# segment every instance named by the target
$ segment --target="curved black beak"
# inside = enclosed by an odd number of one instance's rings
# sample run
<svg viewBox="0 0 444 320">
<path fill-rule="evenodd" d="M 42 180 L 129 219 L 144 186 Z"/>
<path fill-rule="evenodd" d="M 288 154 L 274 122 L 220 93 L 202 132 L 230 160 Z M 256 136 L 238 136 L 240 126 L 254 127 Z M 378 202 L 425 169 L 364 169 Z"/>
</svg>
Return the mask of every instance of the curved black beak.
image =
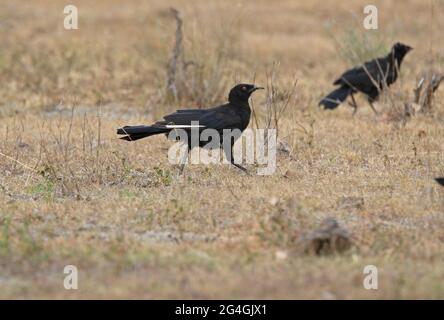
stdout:
<svg viewBox="0 0 444 320">
<path fill-rule="evenodd" d="M 253 92 L 258 90 L 262 90 L 265 88 L 263 87 L 255 86 L 248 92 L 253 93 Z"/>
</svg>

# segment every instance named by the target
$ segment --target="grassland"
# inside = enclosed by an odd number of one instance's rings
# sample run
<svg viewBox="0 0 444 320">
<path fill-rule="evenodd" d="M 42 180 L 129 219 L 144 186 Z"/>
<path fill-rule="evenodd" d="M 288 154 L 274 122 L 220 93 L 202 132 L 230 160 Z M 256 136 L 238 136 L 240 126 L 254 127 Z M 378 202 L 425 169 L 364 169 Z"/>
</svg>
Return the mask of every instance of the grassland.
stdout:
<svg viewBox="0 0 444 320">
<path fill-rule="evenodd" d="M 444 189 L 433 182 L 433 177 L 444 174 L 444 87 L 436 92 L 433 112 L 406 117 L 398 106 L 413 98 L 413 90 L 421 73 L 431 69 L 442 72 L 444 60 L 444 3 L 440 1 L 373 1 L 379 10 L 379 31 L 362 31 L 362 11 L 365 1 L 167 1 L 70 1 L 79 8 L 79 30 L 68 31 L 63 28 L 63 1 L 0 1 L 0 26 L 0 254 L 0 298 L 308 298 L 331 299 L 444 298 Z M 227 166 L 190 165 L 181 177 L 167 159 L 168 142 L 162 136 L 130 144 L 116 140 L 115 129 L 121 125 L 147 123 L 174 109 L 223 102 L 230 86 L 238 81 L 267 85 L 273 64 L 279 62 L 274 82 L 279 90 L 289 89 L 294 78 L 298 78 L 297 89 L 279 123 L 279 136 L 292 153 L 279 152 L 277 174 L 270 176 L 245 175 Z M 385 49 L 398 40 L 416 48 L 403 63 L 401 78 L 377 106 L 380 116 L 375 116 L 362 98 L 356 117 L 347 104 L 330 113 L 317 109 L 317 100 L 331 88 L 331 82 L 356 59 L 351 53 L 357 51 L 362 59 Z M 180 10 L 184 20 L 185 58 L 198 66 L 189 74 L 196 83 L 191 94 L 175 101 L 165 97 L 165 71 L 174 41 L 175 24 L 168 10 L 171 5 Z M 353 247 L 345 253 L 319 257 L 303 253 L 297 239 L 319 226 L 325 217 L 333 217 L 352 234 Z M 379 268 L 379 290 L 363 289 L 363 266 L 371 264 Z M 77 265 L 79 272 L 79 290 L 63 289 L 64 265 Z M 252 99 L 256 117 L 251 125 L 266 123 L 265 94 L 260 92 Z M 342 206 L 349 197 L 364 198 L 363 206 Z"/>
</svg>

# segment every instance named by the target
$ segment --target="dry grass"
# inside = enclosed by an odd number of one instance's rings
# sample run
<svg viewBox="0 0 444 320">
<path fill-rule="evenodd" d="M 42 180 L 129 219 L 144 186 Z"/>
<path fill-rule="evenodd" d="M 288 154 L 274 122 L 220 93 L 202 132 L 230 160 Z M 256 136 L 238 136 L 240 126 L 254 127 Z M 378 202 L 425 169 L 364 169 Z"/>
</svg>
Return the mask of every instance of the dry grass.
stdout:
<svg viewBox="0 0 444 320">
<path fill-rule="evenodd" d="M 330 35 L 347 33 L 350 28 L 360 28 L 358 18 L 366 1 L 258 1 L 241 3 L 234 1 L 171 1 L 150 1 L 73 1 L 79 8 L 79 31 L 63 30 L 63 4 L 52 1 L 12 2 L 1 1 L 0 26 L 3 35 L 0 41 L 0 152 L 8 157 L 0 156 L 0 298 L 413 298 L 444 298 L 444 192 L 431 178 L 444 175 L 444 96 L 442 88 L 436 91 L 434 113 L 411 117 L 402 123 L 392 117 L 394 96 L 412 100 L 418 74 L 427 69 L 442 70 L 444 46 L 440 32 L 444 26 L 443 1 L 434 1 L 433 20 L 429 1 L 374 1 L 380 11 L 378 38 L 389 44 L 399 40 L 416 48 L 405 60 L 400 81 L 391 88 L 389 96 L 376 106 L 384 115 L 376 118 L 361 98 L 357 116 L 345 105 L 334 112 L 325 112 L 315 107 L 319 98 L 331 88 L 331 83 L 349 64 Z M 279 134 L 294 154 L 279 153 L 277 174 L 270 176 L 246 176 L 227 166 L 189 166 L 181 178 L 167 160 L 168 143 L 162 136 L 134 143 L 116 141 L 115 128 L 123 125 L 149 122 L 180 104 L 163 102 L 167 67 L 174 41 L 175 24 L 168 12 L 170 5 L 179 9 L 184 17 L 185 45 L 189 60 L 199 61 L 205 68 L 196 88 L 217 88 L 219 94 L 210 97 L 195 92 L 179 102 L 182 107 L 193 107 L 203 101 L 222 100 L 227 89 L 238 80 L 267 85 L 267 73 L 276 61 L 280 63 L 278 86 L 285 92 L 297 78 L 296 95 L 279 117 Z M 326 217 L 334 217 L 353 235 L 354 247 L 344 254 L 322 257 L 303 254 L 295 240 L 315 228 Z M 63 266 L 74 263 L 80 271 L 79 291 L 63 290 Z M 373 264 L 379 268 L 379 290 L 369 292 L 362 287 L 364 265 Z M 258 93 L 253 99 L 259 125 L 266 123 L 267 96 Z M 346 197 L 363 197 L 364 205 L 350 208 L 340 205 Z M 225 79 L 219 83 L 204 83 L 206 78 L 214 80 L 215 74 Z M 223 42 L 223 32 L 230 33 L 230 43 Z M 212 64 L 221 55 L 219 71 Z"/>
</svg>

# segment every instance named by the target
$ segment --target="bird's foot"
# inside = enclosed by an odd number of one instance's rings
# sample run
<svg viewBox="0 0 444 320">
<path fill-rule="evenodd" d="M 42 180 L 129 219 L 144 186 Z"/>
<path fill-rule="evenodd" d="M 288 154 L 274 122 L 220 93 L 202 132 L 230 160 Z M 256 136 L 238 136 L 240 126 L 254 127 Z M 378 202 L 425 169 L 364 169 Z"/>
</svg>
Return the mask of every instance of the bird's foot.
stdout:
<svg viewBox="0 0 444 320">
<path fill-rule="evenodd" d="M 249 174 L 248 170 L 244 167 L 238 164 L 234 163 L 231 164 L 233 165 L 244 172 L 244 173 Z"/>
<path fill-rule="evenodd" d="M 379 116 L 379 114 L 377 110 L 375 108 L 373 104 L 374 103 L 369 102 L 369 104 L 371 108 L 376 116 Z"/>
<path fill-rule="evenodd" d="M 354 104 L 350 102 L 348 102 L 349 106 L 353 108 L 353 112 L 352 115 L 355 116 L 357 112 L 357 106 Z"/>
</svg>

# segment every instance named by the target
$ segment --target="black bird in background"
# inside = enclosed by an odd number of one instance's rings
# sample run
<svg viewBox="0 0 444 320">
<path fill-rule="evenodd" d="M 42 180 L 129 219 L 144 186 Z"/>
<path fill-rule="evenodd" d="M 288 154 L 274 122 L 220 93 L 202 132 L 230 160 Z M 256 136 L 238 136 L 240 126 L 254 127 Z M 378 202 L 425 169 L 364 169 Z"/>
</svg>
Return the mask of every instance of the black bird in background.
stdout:
<svg viewBox="0 0 444 320">
<path fill-rule="evenodd" d="M 437 183 L 438 182 L 440 185 L 444 186 L 444 177 L 440 178 L 437 178 L 435 179 Z"/>
<path fill-rule="evenodd" d="M 186 132 L 188 137 L 188 153 L 194 147 L 191 142 L 191 122 L 199 121 L 199 139 L 201 132 L 205 129 L 214 129 L 219 132 L 220 140 L 217 145 L 221 148 L 225 145 L 223 139 L 223 130 L 228 129 L 244 131 L 247 127 L 250 120 L 251 110 L 249 104 L 249 99 L 252 93 L 259 89 L 265 89 L 251 84 L 239 84 L 231 89 L 228 98 L 228 103 L 223 105 L 207 109 L 198 109 L 178 110 L 174 113 L 164 116 L 164 121 L 159 121 L 151 125 L 126 126 L 117 130 L 117 134 L 125 136 L 120 139 L 128 141 L 135 141 L 147 137 L 160 134 L 165 134 L 167 135 L 178 127 Z M 223 149 L 230 163 L 242 170 L 247 171 L 244 167 L 234 162 L 233 151 L 233 147 L 235 140 L 240 136 L 237 136 L 228 141 L 231 148 L 230 150 Z M 209 142 L 199 140 L 199 147 L 205 147 Z M 181 166 L 181 173 L 184 167 L 184 162 Z M 231 151 L 229 155 L 226 152 Z"/>
<path fill-rule="evenodd" d="M 401 64 L 405 56 L 412 48 L 409 46 L 398 42 L 392 48 L 389 54 L 384 57 L 375 59 L 365 63 L 361 66 L 348 70 L 332 84 L 341 86 L 332 92 L 320 101 L 319 105 L 323 105 L 327 109 L 335 109 L 340 104 L 346 100 L 348 96 L 351 96 L 352 101 L 351 105 L 354 109 L 354 114 L 357 109 L 357 105 L 353 95 L 358 92 L 365 94 L 372 109 L 376 113 L 377 113 L 372 103 L 377 100 L 379 94 L 384 88 L 389 86 L 397 80 Z"/>
</svg>

